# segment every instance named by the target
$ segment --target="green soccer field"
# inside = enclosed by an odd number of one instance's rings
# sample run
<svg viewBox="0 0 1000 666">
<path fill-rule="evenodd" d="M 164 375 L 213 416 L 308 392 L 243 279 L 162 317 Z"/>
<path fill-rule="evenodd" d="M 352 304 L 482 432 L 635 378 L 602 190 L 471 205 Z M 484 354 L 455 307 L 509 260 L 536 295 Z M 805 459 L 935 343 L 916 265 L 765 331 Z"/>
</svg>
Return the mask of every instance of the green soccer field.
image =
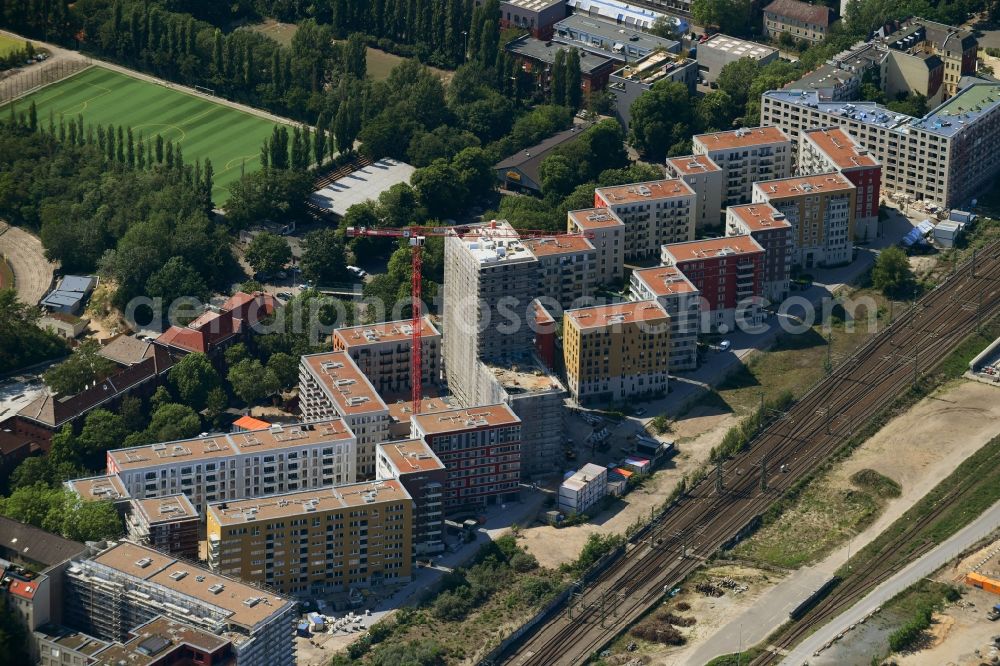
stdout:
<svg viewBox="0 0 1000 666">
<path fill-rule="evenodd" d="M 247 173 L 259 169 L 259 154 L 263 140 L 271 135 L 274 123 L 266 119 L 211 101 L 97 66 L 93 66 L 60 82 L 51 85 L 16 102 L 17 110 L 26 110 L 31 101 L 35 102 L 40 125 L 47 126 L 50 111 L 54 114 L 57 125 L 60 114 L 68 118 L 82 114 L 86 125 L 93 124 L 131 126 L 137 138 L 140 133 L 149 146 L 158 134 L 181 145 L 185 163 L 193 164 L 196 159 L 210 159 L 214 170 L 213 198 L 216 205 L 223 205 L 229 196 L 229 184 L 239 178 L 244 162 Z"/>
</svg>

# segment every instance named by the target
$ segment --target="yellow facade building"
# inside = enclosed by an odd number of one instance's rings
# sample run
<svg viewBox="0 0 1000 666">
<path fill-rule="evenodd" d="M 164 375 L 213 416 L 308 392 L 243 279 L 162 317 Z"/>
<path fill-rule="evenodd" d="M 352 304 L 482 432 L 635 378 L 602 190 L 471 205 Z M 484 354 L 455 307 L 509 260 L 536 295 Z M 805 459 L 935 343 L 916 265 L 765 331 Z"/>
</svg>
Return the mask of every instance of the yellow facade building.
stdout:
<svg viewBox="0 0 1000 666">
<path fill-rule="evenodd" d="M 398 480 L 380 480 L 208 505 L 206 513 L 209 564 L 213 571 L 237 576 L 247 582 L 265 584 L 281 592 L 300 597 L 405 582 L 411 579 L 413 499 Z"/>
<path fill-rule="evenodd" d="M 568 388 L 579 404 L 615 401 L 637 396 L 666 393 L 670 348 L 670 316 L 656 300 L 622 303 L 571 310 L 564 313 L 563 342 Z"/>
</svg>

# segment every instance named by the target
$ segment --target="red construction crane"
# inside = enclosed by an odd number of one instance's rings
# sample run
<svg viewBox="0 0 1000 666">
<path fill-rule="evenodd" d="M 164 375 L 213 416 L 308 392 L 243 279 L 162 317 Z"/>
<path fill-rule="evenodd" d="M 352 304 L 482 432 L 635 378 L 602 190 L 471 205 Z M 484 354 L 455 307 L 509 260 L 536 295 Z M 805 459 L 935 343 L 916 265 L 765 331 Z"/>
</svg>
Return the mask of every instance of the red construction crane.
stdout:
<svg viewBox="0 0 1000 666">
<path fill-rule="evenodd" d="M 414 226 L 402 228 L 383 228 L 349 227 L 346 231 L 347 237 L 383 237 L 408 239 L 411 250 L 411 353 L 410 367 L 411 395 L 414 415 L 420 413 L 422 397 L 422 314 L 421 310 L 422 288 L 421 276 L 422 262 L 422 247 L 426 237 L 439 237 L 454 236 L 461 237 L 478 235 L 483 229 L 488 229 L 492 238 L 537 238 L 592 237 L 592 234 L 585 232 L 574 233 L 562 232 L 557 233 L 541 230 L 518 230 L 497 227 L 494 221 L 487 225 L 431 227 Z"/>
</svg>

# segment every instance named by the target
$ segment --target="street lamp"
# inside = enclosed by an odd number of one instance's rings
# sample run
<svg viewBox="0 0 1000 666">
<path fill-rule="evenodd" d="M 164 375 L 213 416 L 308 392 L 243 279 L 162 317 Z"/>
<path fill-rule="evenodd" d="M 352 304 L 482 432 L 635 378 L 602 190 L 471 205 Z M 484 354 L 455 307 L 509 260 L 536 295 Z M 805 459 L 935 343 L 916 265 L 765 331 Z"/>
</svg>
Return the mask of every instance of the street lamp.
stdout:
<svg viewBox="0 0 1000 666">
<path fill-rule="evenodd" d="M 463 65 L 467 61 L 468 53 L 468 31 L 462 31 L 463 36 L 464 40 L 463 59 Z"/>
</svg>

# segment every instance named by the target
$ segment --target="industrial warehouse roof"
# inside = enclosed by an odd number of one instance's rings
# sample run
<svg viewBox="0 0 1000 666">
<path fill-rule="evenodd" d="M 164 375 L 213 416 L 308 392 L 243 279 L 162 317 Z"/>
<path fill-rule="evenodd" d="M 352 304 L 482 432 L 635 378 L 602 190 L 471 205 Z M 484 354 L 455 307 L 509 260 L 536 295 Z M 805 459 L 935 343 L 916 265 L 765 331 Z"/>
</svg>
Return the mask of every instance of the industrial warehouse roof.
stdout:
<svg viewBox="0 0 1000 666">
<path fill-rule="evenodd" d="M 737 59 L 748 57 L 758 61 L 775 53 L 779 49 L 754 42 L 738 39 L 718 32 L 696 46 L 698 51 L 709 50 L 719 51 L 730 55 Z"/>
<path fill-rule="evenodd" d="M 556 42 L 539 40 L 529 35 L 525 35 L 506 44 L 505 49 L 516 56 L 551 65 L 555 64 L 556 54 L 560 51 L 568 51 L 572 47 Z M 579 69 L 582 74 L 589 76 L 603 68 L 610 68 L 614 61 L 607 57 L 579 49 Z"/>
<path fill-rule="evenodd" d="M 342 217 L 352 205 L 362 203 L 368 200 L 377 200 L 380 194 L 394 185 L 401 183 L 408 183 L 415 169 L 412 165 L 389 158 L 385 158 L 361 168 L 333 182 L 312 194 L 310 199 L 318 206 Z"/>
<path fill-rule="evenodd" d="M 658 18 L 664 18 L 675 26 L 678 33 L 687 32 L 688 23 L 681 19 L 628 3 L 616 0 L 568 0 L 567 4 L 574 9 L 576 13 L 600 17 L 620 24 L 626 28 L 637 28 L 645 30 L 651 29 Z"/>
<path fill-rule="evenodd" d="M 642 31 L 640 27 L 624 26 L 615 22 L 580 13 L 576 13 L 554 24 L 555 37 L 571 44 L 578 43 L 582 49 L 609 51 L 609 57 L 624 57 L 614 51 L 616 45 L 622 46 L 626 43 L 645 52 L 661 49 L 676 52 L 680 46 L 679 42 Z M 606 41 L 600 45 L 593 43 L 594 36 Z M 573 35 L 586 35 L 588 39 L 578 39 Z"/>
</svg>

